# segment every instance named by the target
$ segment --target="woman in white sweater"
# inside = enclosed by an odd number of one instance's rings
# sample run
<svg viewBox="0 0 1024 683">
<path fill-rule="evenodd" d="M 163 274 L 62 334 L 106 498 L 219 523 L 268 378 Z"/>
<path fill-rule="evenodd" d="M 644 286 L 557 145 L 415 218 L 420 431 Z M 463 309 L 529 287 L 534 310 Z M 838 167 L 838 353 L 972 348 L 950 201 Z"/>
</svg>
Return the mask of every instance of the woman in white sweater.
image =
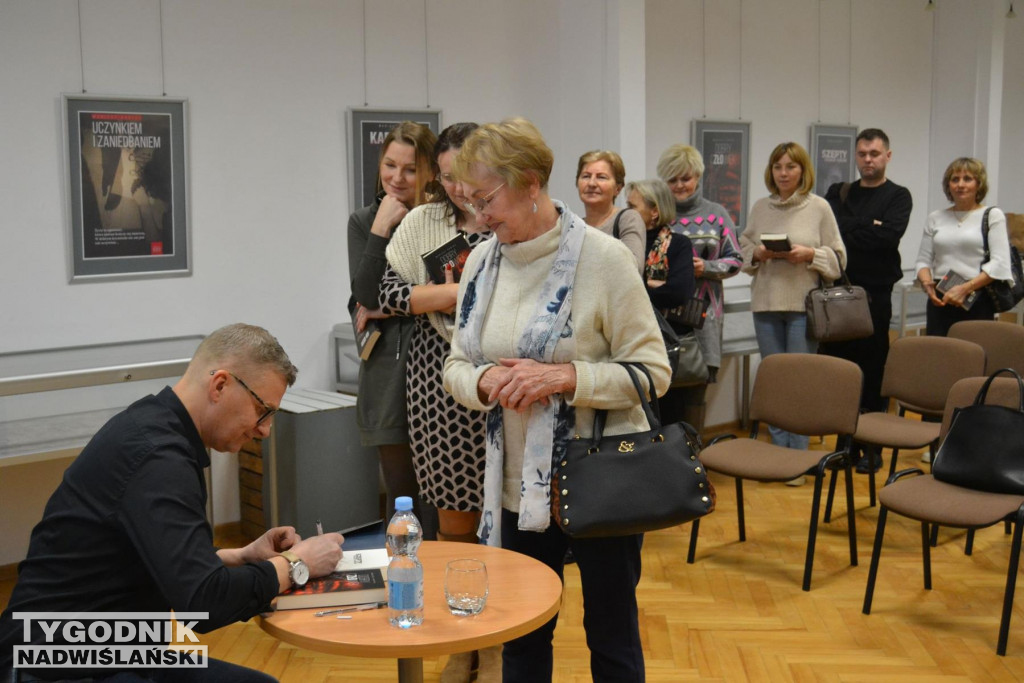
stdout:
<svg viewBox="0 0 1024 683">
<path fill-rule="evenodd" d="M 996 280 L 1013 280 L 1005 214 L 998 208 L 987 209 L 982 203 L 987 193 L 987 174 L 984 164 L 976 159 L 963 157 L 955 160 L 947 167 L 943 179 L 943 191 L 953 206 L 930 213 L 927 219 L 916 263 L 917 276 L 929 297 L 926 313 L 926 334 L 945 336 L 952 325 L 961 320 L 991 320 L 996 312 L 992 300 L 982 289 Z M 937 291 L 938 279 L 953 272 L 965 281 L 960 284 Z M 982 230 L 987 215 L 989 255 L 986 259 Z"/>
<path fill-rule="evenodd" d="M 751 307 L 758 346 L 762 357 L 778 353 L 814 353 L 817 345 L 807 335 L 805 297 L 809 290 L 818 286 L 820 280 L 833 281 L 840 276 L 839 259 L 845 264 L 846 252 L 832 210 L 825 200 L 813 194 L 814 173 L 810 158 L 805 149 L 794 141 L 775 146 L 764 174 L 765 184 L 771 195 L 756 202 L 749 213 L 747 225 L 739 240 L 745 266 L 741 269 L 753 276 L 751 287 Z M 772 443 L 792 448 L 808 448 L 808 437 L 770 427 Z M 776 251 L 767 248 L 760 237 L 765 234 L 785 234 L 790 244 L 790 250 Z"/>
<path fill-rule="evenodd" d="M 590 437 L 596 408 L 608 409 L 605 435 L 649 429 L 628 372 L 617 361 L 642 362 L 651 373 L 658 395 L 667 389 L 671 376 L 664 346 L 635 259 L 622 243 L 592 228 L 560 202 L 551 199 L 546 191 L 554 156 L 532 123 L 521 118 L 482 126 L 465 141 L 453 168 L 480 221 L 496 235 L 471 253 L 460 283 L 452 352 L 445 365 L 445 386 L 462 405 L 488 411 L 482 540 L 529 555 L 549 565 L 561 578 L 566 549 L 571 547 L 580 571 L 585 607 L 584 622 L 594 681 L 644 681 L 635 591 L 640 575 L 641 535 L 572 539 L 551 521 L 552 458 L 575 435 Z M 552 679 L 552 637 L 557 616 L 536 631 L 505 644 L 503 656 L 503 683 L 543 683 Z"/>
</svg>

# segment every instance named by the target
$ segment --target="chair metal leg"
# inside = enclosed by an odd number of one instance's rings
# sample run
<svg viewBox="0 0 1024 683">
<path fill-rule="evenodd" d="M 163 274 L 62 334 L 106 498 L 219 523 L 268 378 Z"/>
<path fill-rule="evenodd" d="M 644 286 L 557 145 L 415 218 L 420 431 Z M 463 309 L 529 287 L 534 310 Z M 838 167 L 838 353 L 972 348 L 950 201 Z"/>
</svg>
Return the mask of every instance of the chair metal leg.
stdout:
<svg viewBox="0 0 1024 683">
<path fill-rule="evenodd" d="M 837 474 L 838 474 L 837 470 L 832 470 L 831 473 L 824 515 L 824 523 L 831 523 L 831 517 L 834 495 L 836 487 Z"/>
<path fill-rule="evenodd" d="M 700 519 L 698 518 L 692 522 L 689 546 L 687 558 L 687 563 L 692 565 L 695 561 L 695 555 L 700 524 Z"/>
<path fill-rule="evenodd" d="M 1012 527 L 1011 522 L 1007 520 L 1007 521 L 1004 522 L 1004 531 L 1005 535 L 1010 535 L 1011 533 Z"/>
<path fill-rule="evenodd" d="M 969 556 L 972 554 L 973 546 L 974 539 L 975 529 L 972 528 L 967 530 L 966 540 L 965 545 L 965 555 Z"/>
<path fill-rule="evenodd" d="M 850 548 L 850 562 L 851 566 L 857 566 L 858 564 L 855 515 L 853 497 L 853 472 L 849 460 L 846 460 L 845 474 L 847 505 L 848 529 Z"/>
<path fill-rule="evenodd" d="M 745 533 L 745 518 L 743 498 L 743 492 L 742 479 L 737 477 L 735 483 L 737 498 L 737 511 L 739 534 L 739 539 L 742 543 L 746 540 Z"/>
<path fill-rule="evenodd" d="M 933 524 L 931 528 L 931 532 L 930 543 L 931 547 L 936 547 L 937 545 L 939 526 L 941 526 L 937 524 Z"/>
<path fill-rule="evenodd" d="M 823 483 L 824 472 L 819 470 L 815 472 L 814 489 L 810 523 L 809 527 L 805 566 L 802 589 L 809 592 L 811 582 L 816 536 L 818 525 L 818 519 L 820 511 L 821 495 Z"/>
<path fill-rule="evenodd" d="M 888 510 L 884 505 L 880 506 L 879 514 L 876 526 L 876 532 L 865 593 L 864 603 L 862 609 L 863 614 L 870 614 L 871 609 L 879 562 L 882 549 L 885 528 Z"/>
<path fill-rule="evenodd" d="M 928 590 L 932 589 L 930 555 L 929 526 L 928 522 L 921 522 L 921 529 L 922 551 L 922 560 L 924 584 L 924 588 Z"/>
<path fill-rule="evenodd" d="M 890 477 L 895 474 L 897 466 L 898 450 L 896 447 L 892 451 L 891 461 L 890 459 L 889 475 Z"/>
<path fill-rule="evenodd" d="M 871 465 L 869 475 L 869 507 L 875 507 L 876 503 L 876 474 L 873 467 L 873 461 L 875 454 L 874 447 L 867 449 L 868 456 L 871 460 Z M 879 448 L 879 455 L 881 458 L 881 449 Z"/>
<path fill-rule="evenodd" d="M 1024 510 L 1019 510 L 1015 517 L 1014 527 L 1004 600 L 997 646 L 997 654 L 1005 657 L 1007 645 L 1009 628 L 1012 611 L 1016 580 L 1018 570 L 1022 536 L 1022 525 L 1024 525 Z"/>
</svg>

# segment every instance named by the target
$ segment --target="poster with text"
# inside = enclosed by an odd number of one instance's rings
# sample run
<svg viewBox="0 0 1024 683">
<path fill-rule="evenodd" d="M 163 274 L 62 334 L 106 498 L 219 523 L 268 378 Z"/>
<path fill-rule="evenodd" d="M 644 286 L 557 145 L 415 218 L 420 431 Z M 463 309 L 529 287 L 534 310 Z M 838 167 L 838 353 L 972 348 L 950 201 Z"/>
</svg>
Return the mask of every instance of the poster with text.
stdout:
<svg viewBox="0 0 1024 683">
<path fill-rule="evenodd" d="M 710 201 L 719 203 L 728 211 L 739 232 L 745 222 L 748 192 L 748 177 L 747 173 L 750 123 L 744 122 L 728 122 L 695 120 L 693 124 L 694 146 L 702 153 L 705 169 L 702 179 L 703 196 Z"/>
<path fill-rule="evenodd" d="M 850 182 L 855 179 L 855 142 L 858 129 L 854 126 L 824 126 L 815 124 L 811 126 L 811 156 L 815 171 L 815 193 L 824 197 L 829 187 L 835 183 Z"/>
<path fill-rule="evenodd" d="M 185 100 L 156 100 L 103 98 L 65 95 L 65 112 L 68 158 L 72 280 L 153 275 L 188 274 L 189 267 L 185 155 Z"/>
<path fill-rule="evenodd" d="M 384 110 L 351 108 L 349 112 L 350 124 L 350 157 L 352 182 L 350 207 L 352 211 L 369 205 L 375 200 L 378 170 L 383 143 L 388 134 L 402 121 L 412 121 L 429 127 L 435 134 L 439 134 L 441 129 L 441 110 Z"/>
</svg>

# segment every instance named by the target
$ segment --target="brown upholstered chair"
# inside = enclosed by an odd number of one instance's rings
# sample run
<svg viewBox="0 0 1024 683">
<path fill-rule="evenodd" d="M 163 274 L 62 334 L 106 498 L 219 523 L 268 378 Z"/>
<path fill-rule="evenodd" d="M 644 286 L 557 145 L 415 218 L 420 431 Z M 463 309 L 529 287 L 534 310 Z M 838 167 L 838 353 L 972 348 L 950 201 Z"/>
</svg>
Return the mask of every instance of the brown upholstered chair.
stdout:
<svg viewBox="0 0 1024 683">
<path fill-rule="evenodd" d="M 880 507 L 863 608 L 863 614 L 870 614 L 887 517 L 890 511 L 920 522 L 924 581 L 924 589 L 932 589 L 929 532 L 929 526 L 935 525 L 972 530 L 990 527 L 1002 521 L 1013 522 L 1013 536 L 997 648 L 998 655 L 1005 655 L 1024 524 L 1024 496 L 989 493 L 942 482 L 918 469 L 908 469 L 891 476 L 879 493 Z M 942 428 L 943 436 L 947 430 L 953 409 L 972 404 L 986 377 L 976 377 L 959 380 L 949 392 Z M 1020 399 L 1016 379 L 997 377 L 987 393 L 986 403 L 1017 407 Z M 985 453 L 978 453 L 979 458 L 985 457 Z"/>
<path fill-rule="evenodd" d="M 865 447 L 867 458 L 874 449 L 892 448 L 889 475 L 895 473 L 899 449 L 916 449 L 928 447 L 933 455 L 941 432 L 939 424 L 950 388 L 960 379 L 985 374 L 985 351 L 977 344 L 960 339 L 930 336 L 900 337 L 893 342 L 886 361 L 881 390 L 883 396 L 897 400 L 898 415 L 885 412 L 873 412 L 860 415 L 853 441 Z M 835 472 L 830 482 L 825 518 L 829 522 L 835 485 Z M 876 492 L 874 472 L 869 475 L 869 504 L 874 507 Z M 932 421 L 905 418 L 907 411 L 922 415 Z"/>
<path fill-rule="evenodd" d="M 857 564 L 855 521 L 853 505 L 852 472 L 849 454 L 849 438 L 856 428 L 863 374 L 856 364 L 839 358 L 810 354 L 775 354 L 762 359 L 757 371 L 750 404 L 751 430 L 749 439 L 727 435 L 713 439 L 700 455 L 701 461 L 708 470 L 735 477 L 739 538 L 745 542 L 743 479 L 765 482 L 786 482 L 802 475 L 812 476 L 814 481 L 812 507 L 802 588 L 807 591 L 810 587 L 823 480 L 826 470 L 840 468 L 845 472 L 850 560 L 852 567 Z M 802 435 L 837 434 L 837 450 L 830 453 L 781 447 L 757 440 L 759 425 L 763 422 Z M 688 562 L 693 564 L 699 530 L 699 519 L 692 523 Z"/>
<path fill-rule="evenodd" d="M 957 322 L 949 330 L 948 337 L 966 340 L 979 344 L 985 351 L 986 357 L 985 376 L 1003 368 L 1010 368 L 1024 375 L 1024 326 L 1012 323 L 993 320 L 971 320 Z"/>
</svg>

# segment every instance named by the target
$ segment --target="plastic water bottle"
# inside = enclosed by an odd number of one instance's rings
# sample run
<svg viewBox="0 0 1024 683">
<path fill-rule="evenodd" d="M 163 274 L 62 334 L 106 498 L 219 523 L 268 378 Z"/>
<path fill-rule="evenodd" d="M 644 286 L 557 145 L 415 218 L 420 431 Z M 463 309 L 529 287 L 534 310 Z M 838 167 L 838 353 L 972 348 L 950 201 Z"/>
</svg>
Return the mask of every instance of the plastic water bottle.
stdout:
<svg viewBox="0 0 1024 683">
<path fill-rule="evenodd" d="M 422 540 L 422 529 L 420 523 L 412 511 L 412 499 L 406 495 L 395 499 L 396 512 L 388 525 L 386 533 L 387 544 L 393 555 L 388 567 L 388 598 L 389 620 L 392 625 L 401 628 L 408 628 L 421 624 L 423 620 L 424 593 L 423 588 L 423 567 L 416 554 Z"/>
</svg>

